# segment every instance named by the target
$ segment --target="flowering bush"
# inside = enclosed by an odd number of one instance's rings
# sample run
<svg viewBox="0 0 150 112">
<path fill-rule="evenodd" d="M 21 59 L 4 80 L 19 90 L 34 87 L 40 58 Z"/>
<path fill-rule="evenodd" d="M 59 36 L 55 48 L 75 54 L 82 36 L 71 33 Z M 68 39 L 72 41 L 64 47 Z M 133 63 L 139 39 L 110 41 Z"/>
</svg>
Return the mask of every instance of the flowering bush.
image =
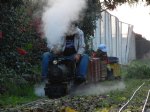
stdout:
<svg viewBox="0 0 150 112">
<path fill-rule="evenodd" d="M 1 56 L 0 66 L 6 66 L 7 68 L 14 69 L 16 73 L 22 74 L 31 71 L 28 69 L 32 69 L 30 67 L 36 64 L 39 64 L 40 62 L 40 58 L 42 54 L 42 53 L 46 47 L 45 42 L 40 37 L 39 32 L 37 32 L 37 28 L 39 23 L 33 21 L 40 21 L 39 19 L 33 18 L 32 13 L 32 5 L 31 7 L 29 0 L 27 3 L 22 1 L 23 0 L 14 0 L 12 1 L 8 1 L 0 3 L 1 7 L 0 13 L 1 17 L 0 28 L 0 58 Z"/>
</svg>

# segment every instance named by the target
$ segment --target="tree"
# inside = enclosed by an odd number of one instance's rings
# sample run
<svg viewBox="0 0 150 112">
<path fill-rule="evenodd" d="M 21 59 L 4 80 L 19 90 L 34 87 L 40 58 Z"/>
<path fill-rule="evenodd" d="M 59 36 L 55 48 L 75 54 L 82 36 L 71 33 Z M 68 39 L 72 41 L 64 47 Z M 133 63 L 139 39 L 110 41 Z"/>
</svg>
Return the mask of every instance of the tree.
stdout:
<svg viewBox="0 0 150 112">
<path fill-rule="evenodd" d="M 105 0 L 102 2 L 99 1 L 101 0 L 90 0 L 86 1 L 88 2 L 88 7 L 85 12 L 85 15 L 82 21 L 80 21 L 80 24 L 81 30 L 82 28 L 85 34 L 86 39 L 85 39 L 87 43 L 90 39 L 92 34 L 93 37 L 94 33 L 95 32 L 93 32 L 96 27 L 96 23 L 95 21 L 99 18 L 101 17 L 101 12 L 102 12 L 109 9 L 109 10 L 113 10 L 119 5 L 121 5 L 127 3 L 130 5 L 134 4 L 135 3 L 139 3 L 137 2 L 141 0 Z M 146 4 L 149 5 L 150 5 L 150 0 L 146 0 Z M 88 50 L 89 50 L 88 47 L 89 46 L 86 46 Z"/>
<path fill-rule="evenodd" d="M 99 1 L 101 0 L 88 0 L 88 7 L 86 11 L 85 10 L 85 15 L 83 21 L 80 22 L 81 26 L 80 27 L 84 30 L 86 35 L 89 36 L 89 35 L 93 35 L 93 32 L 95 28 L 95 23 L 96 25 L 95 20 L 100 17 L 101 17 L 101 12 L 102 12 L 108 9 L 110 10 L 114 10 L 118 5 L 121 5 L 125 3 L 133 4 L 138 2 L 140 0 L 105 0 L 102 2 Z M 149 5 L 150 5 L 150 0 L 146 0 L 146 4 Z"/>
</svg>

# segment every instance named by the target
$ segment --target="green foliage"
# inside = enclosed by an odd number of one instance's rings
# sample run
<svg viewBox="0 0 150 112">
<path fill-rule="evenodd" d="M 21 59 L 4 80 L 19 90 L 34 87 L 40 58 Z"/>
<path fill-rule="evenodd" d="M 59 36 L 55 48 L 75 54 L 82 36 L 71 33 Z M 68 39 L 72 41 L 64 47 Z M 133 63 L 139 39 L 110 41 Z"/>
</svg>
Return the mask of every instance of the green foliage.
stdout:
<svg viewBox="0 0 150 112">
<path fill-rule="evenodd" d="M 28 96 L 23 96 L 25 97 L 20 96 L 8 95 L 0 95 L 0 108 L 5 108 L 14 107 L 14 106 L 26 103 L 30 102 L 39 98 L 33 94 L 34 93 L 29 91 L 28 94 Z M 27 91 L 28 89 L 23 88 Z"/>
<path fill-rule="evenodd" d="M 110 98 L 108 99 L 111 100 L 113 103 L 118 105 L 119 104 L 122 102 L 126 102 L 131 96 L 134 92 L 136 88 L 137 88 L 144 82 L 146 82 L 145 86 L 147 84 L 148 85 L 149 84 L 147 79 L 127 79 L 123 81 L 125 85 L 125 88 L 123 90 L 119 90 L 111 91 L 109 94 Z"/>
<path fill-rule="evenodd" d="M 30 91 L 34 88 L 30 85 L 32 85 L 38 81 L 38 79 L 40 72 L 40 67 L 39 69 L 41 58 L 42 52 L 44 52 L 46 44 L 45 43 L 40 37 L 38 30 L 37 32 L 37 27 L 36 18 L 33 18 L 32 13 L 30 2 L 28 4 L 24 2 L 22 1 L 24 0 L 9 0 L 7 1 L 1 1 L 2 4 L 0 4 L 1 8 L 0 13 L 1 17 L 0 28 L 1 37 L 0 35 L 0 60 L 1 58 L 0 65 L 0 95 L 5 94 L 17 96 L 28 96 L 32 93 L 33 95 L 33 91 Z"/>
<path fill-rule="evenodd" d="M 142 79 L 140 78 L 145 79 L 150 78 L 150 63 L 149 64 L 148 61 L 149 63 L 150 61 L 149 61 L 147 59 L 147 64 L 145 61 L 133 61 L 127 68 L 127 72 L 125 76 L 127 78 L 137 78 Z"/>
<path fill-rule="evenodd" d="M 21 91 L 26 94 L 27 94 L 27 93 L 26 89 L 25 91 L 22 90 L 25 90 L 21 88 L 24 88 L 24 85 L 26 88 L 26 85 L 30 85 L 30 86 L 38 82 L 39 81 L 40 71 L 41 73 L 40 68 L 39 66 L 33 66 L 30 68 L 27 67 L 26 70 L 30 70 L 30 74 L 28 71 L 28 74 L 19 74 L 13 69 L 8 68 L 5 66 L 1 66 L 0 69 L 1 73 L 0 71 L 0 94 L 2 94 L 6 93 L 11 95 L 16 93 L 14 92 L 19 92 L 16 94 L 20 94 L 18 93 L 22 94 Z"/>
<path fill-rule="evenodd" d="M 82 21 L 80 23 L 81 30 L 82 28 L 85 33 L 85 37 L 87 37 L 86 39 L 90 39 L 88 37 L 92 35 L 95 33 L 93 32 L 96 27 L 96 25 L 95 20 L 96 20 L 101 17 L 101 12 L 107 10 L 107 9 L 112 10 L 113 10 L 119 5 L 121 5 L 125 3 L 131 4 L 131 5 L 135 3 L 139 2 L 139 0 L 128 0 L 130 1 L 122 0 L 106 0 L 102 1 L 98 0 L 87 0 L 87 9 L 85 11 L 84 17 Z M 150 0 L 146 0 L 146 4 L 149 5 L 150 5 Z"/>
<path fill-rule="evenodd" d="M 11 106 L 27 102 L 37 99 L 37 97 L 34 92 L 33 81 L 29 82 L 22 76 L 17 74 L 15 70 L 13 69 L 8 68 L 5 66 L 1 66 L 0 69 L 1 73 L 0 71 L 0 78 L 1 76 L 0 81 L 0 108 L 3 107 L 11 105 Z"/>
<path fill-rule="evenodd" d="M 23 0 L 1 0 L 0 3 L 4 5 L 7 5 L 7 7 L 13 7 L 11 6 L 15 7 L 19 7 L 18 6 L 23 4 Z"/>
<path fill-rule="evenodd" d="M 41 39 L 36 30 L 36 23 L 34 23 L 34 19 L 32 16 L 32 11 L 26 6 L 30 7 L 30 5 L 28 4 L 21 4 L 16 6 L 13 5 L 15 4 L 19 4 L 17 0 L 15 1 L 9 1 L 5 3 L 3 3 L 0 13 L 1 16 L 0 31 L 2 34 L 2 36 L 0 40 L 0 51 L 1 62 L 0 62 L 3 67 L 4 64 L 7 68 L 14 69 L 18 74 L 29 73 L 30 73 L 30 67 L 31 69 L 32 65 L 39 64 L 40 62 L 41 55 L 43 51 L 43 47 L 45 47 L 45 42 Z M 22 55 L 18 49 L 24 50 L 26 52 L 23 54 Z"/>
<path fill-rule="evenodd" d="M 0 89 L 0 94 L 5 92 L 9 93 L 13 87 L 12 86 L 20 85 L 27 84 L 27 81 L 24 80 L 22 76 L 21 78 L 21 76 L 16 74 L 15 70 L 6 68 L 5 65 L 3 68 L 1 65 L 0 72 L 1 70 L 0 75 L 1 79 L 0 80 L 0 87 L 1 91 Z"/>
<path fill-rule="evenodd" d="M 81 29 L 85 32 L 85 37 L 87 37 L 91 35 L 94 35 L 94 29 L 96 28 L 96 24 L 95 20 L 97 20 L 100 16 L 101 10 L 101 6 L 100 1 L 94 0 L 95 1 L 91 0 L 88 0 L 87 3 L 87 9 L 85 11 L 84 17 L 82 21 L 81 21 L 79 25 L 80 25 Z"/>
</svg>

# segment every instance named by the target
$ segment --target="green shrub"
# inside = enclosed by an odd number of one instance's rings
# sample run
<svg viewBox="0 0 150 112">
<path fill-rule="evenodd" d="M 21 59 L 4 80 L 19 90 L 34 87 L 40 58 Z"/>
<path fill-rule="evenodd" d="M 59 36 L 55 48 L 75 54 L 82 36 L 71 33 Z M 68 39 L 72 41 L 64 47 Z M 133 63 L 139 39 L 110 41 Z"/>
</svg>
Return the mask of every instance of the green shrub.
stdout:
<svg viewBox="0 0 150 112">
<path fill-rule="evenodd" d="M 41 64 L 40 63 L 41 56 L 46 45 L 44 41 L 40 38 L 40 34 L 37 31 L 40 20 L 38 18 L 34 18 L 33 16 L 32 7 L 29 2 L 26 3 L 22 1 L 24 0 L 20 0 L 20 3 L 18 0 L 14 0 L 7 3 L 2 3 L 0 4 L 1 8 L 0 13 L 1 17 L 0 28 L 0 36 L 1 34 L 0 41 L 0 55 L 1 59 L 0 64 L 5 65 L 7 68 L 15 70 L 16 73 L 19 74 L 29 73 L 32 70 L 28 69 L 33 65 Z M 15 5 L 15 4 L 19 4 L 20 5 Z"/>
<path fill-rule="evenodd" d="M 23 0 L 12 0 L 10 1 L 0 2 L 1 9 L 0 12 L 1 17 L 0 28 L 0 59 L 1 57 L 0 66 L 0 94 L 6 92 L 9 94 L 14 94 L 18 95 L 23 93 L 19 90 L 23 90 L 25 93 L 24 89 L 20 89 L 23 88 L 27 88 L 23 86 L 30 84 L 34 84 L 37 80 L 37 75 L 39 75 L 39 68 L 35 67 L 36 65 L 40 66 L 41 56 L 46 45 L 44 40 L 43 39 L 42 40 L 38 31 L 39 26 L 38 26 L 40 21 L 38 18 L 34 18 L 33 15 L 34 8 L 30 2 L 26 2 Z M 18 93 L 14 92 L 18 91 Z"/>
<path fill-rule="evenodd" d="M 0 72 L 1 70 L 0 75 L 0 94 L 18 95 L 18 96 L 22 95 L 20 96 L 28 95 L 28 92 L 31 91 L 32 87 L 32 85 L 38 82 L 39 80 L 40 69 L 39 66 L 32 66 L 31 68 L 27 68 L 31 70 L 32 74 L 17 74 L 17 72 L 13 69 L 7 68 L 7 67 L 3 65 L 3 67 L 0 63 Z"/>
<path fill-rule="evenodd" d="M 150 62 L 149 61 L 141 60 L 143 61 L 139 60 L 141 61 L 135 61 L 131 62 L 129 66 L 128 66 L 126 70 L 127 70 L 127 72 L 125 76 L 127 78 L 134 78 L 143 79 L 150 78 Z"/>
</svg>

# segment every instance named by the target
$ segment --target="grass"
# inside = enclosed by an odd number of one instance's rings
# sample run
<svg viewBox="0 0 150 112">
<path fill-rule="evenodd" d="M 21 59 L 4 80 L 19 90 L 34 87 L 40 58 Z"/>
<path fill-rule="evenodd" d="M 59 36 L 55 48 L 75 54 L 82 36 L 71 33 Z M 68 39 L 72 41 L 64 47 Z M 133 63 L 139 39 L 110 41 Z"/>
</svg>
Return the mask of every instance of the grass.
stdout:
<svg viewBox="0 0 150 112">
<path fill-rule="evenodd" d="M 28 96 L 24 97 L 18 96 L 14 96 L 2 95 L 4 96 L 0 96 L 0 107 L 3 108 L 7 108 L 5 107 L 9 108 L 7 107 L 13 107 L 17 105 L 19 105 L 33 101 L 39 98 L 35 96 Z"/>
<path fill-rule="evenodd" d="M 14 106 L 22 104 L 33 101 L 34 100 L 39 99 L 39 97 L 34 94 L 34 91 L 33 86 L 27 86 L 27 85 L 23 87 L 19 87 L 13 86 L 13 87 L 10 91 L 9 89 L 9 93 L 6 93 L 2 95 L 0 95 L 0 107 L 3 108 L 10 107 L 14 107 Z"/>
<path fill-rule="evenodd" d="M 150 78 L 150 60 L 134 60 L 136 61 L 132 61 L 128 66 L 126 70 L 126 74 L 123 76 L 127 78 L 132 78 L 143 79 Z"/>
<path fill-rule="evenodd" d="M 150 87 L 150 79 L 126 79 L 128 80 L 124 80 L 125 85 L 126 85 L 125 89 L 121 90 L 118 90 L 112 91 L 109 93 L 107 93 L 107 98 L 106 98 L 99 102 L 99 107 L 96 108 L 94 112 L 110 112 L 108 111 L 117 112 L 122 106 L 122 104 L 124 104 L 130 99 L 134 92 L 144 81 L 146 86 L 147 85 L 148 86 L 143 89 L 146 91 L 148 91 Z M 139 112 L 141 106 L 140 102 L 144 100 L 143 99 L 140 95 L 140 97 L 137 98 L 139 99 L 134 99 L 134 105 L 130 104 L 127 108 L 128 111 Z M 143 90 L 142 93 L 139 94 L 144 94 L 146 93 L 143 93 Z M 127 112 L 126 110 L 122 112 Z M 112 82 L 114 82 L 113 80 Z"/>
<path fill-rule="evenodd" d="M 33 83 L 35 82 L 28 82 L 25 80 L 12 69 L 5 68 L 4 67 L 0 73 L 0 78 L 1 76 L 0 82 L 1 86 L 0 87 L 5 89 L 7 91 L 4 93 L 0 94 L 0 108 L 14 107 L 14 106 L 22 104 L 33 101 L 34 100 L 39 99 L 39 97 L 35 95 L 34 91 L 34 87 Z M 40 66 L 34 66 L 31 68 L 34 73 L 39 74 L 40 72 Z"/>
<path fill-rule="evenodd" d="M 107 106 L 109 104 L 113 106 L 114 105 L 118 105 L 122 103 L 123 102 L 125 102 L 130 99 L 130 98 L 136 89 L 142 84 L 144 83 L 142 82 L 146 82 L 146 84 L 150 85 L 150 80 L 144 79 L 128 79 L 124 81 L 124 82 L 126 86 L 124 90 L 119 90 L 111 91 L 109 94 L 108 92 L 109 98 L 105 99 L 106 101 L 104 102 L 107 102 Z M 148 88 L 150 88 L 149 86 Z"/>
</svg>

